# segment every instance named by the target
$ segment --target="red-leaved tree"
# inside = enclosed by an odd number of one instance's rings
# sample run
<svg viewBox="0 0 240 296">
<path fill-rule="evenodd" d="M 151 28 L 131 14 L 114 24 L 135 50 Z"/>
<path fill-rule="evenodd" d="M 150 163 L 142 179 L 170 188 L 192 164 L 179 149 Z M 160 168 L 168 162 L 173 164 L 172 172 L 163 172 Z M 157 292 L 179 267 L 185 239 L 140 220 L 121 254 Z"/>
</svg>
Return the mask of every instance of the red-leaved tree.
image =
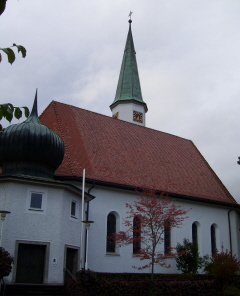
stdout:
<svg viewBox="0 0 240 296">
<path fill-rule="evenodd" d="M 174 200 L 165 195 L 165 193 L 157 194 L 157 192 L 153 190 L 143 190 L 142 192 L 138 192 L 139 195 L 136 202 L 135 200 L 133 204 L 126 203 L 126 207 L 129 209 L 128 214 L 123 223 L 127 228 L 127 230 L 114 233 L 111 238 L 113 242 L 118 244 L 120 247 L 126 245 L 133 244 L 133 248 L 134 254 L 139 255 L 140 261 L 148 260 L 148 263 L 140 267 L 132 266 L 140 270 L 146 268 L 151 267 L 151 276 L 153 279 L 154 269 L 154 264 L 158 264 L 163 267 L 171 267 L 167 263 L 166 259 L 174 256 L 170 247 L 168 251 L 163 252 L 158 250 L 157 246 L 162 243 L 163 243 L 166 238 L 166 230 L 170 234 L 171 228 L 175 227 L 179 228 L 187 217 L 186 215 L 189 210 L 186 210 L 181 206 L 175 204 Z"/>
</svg>

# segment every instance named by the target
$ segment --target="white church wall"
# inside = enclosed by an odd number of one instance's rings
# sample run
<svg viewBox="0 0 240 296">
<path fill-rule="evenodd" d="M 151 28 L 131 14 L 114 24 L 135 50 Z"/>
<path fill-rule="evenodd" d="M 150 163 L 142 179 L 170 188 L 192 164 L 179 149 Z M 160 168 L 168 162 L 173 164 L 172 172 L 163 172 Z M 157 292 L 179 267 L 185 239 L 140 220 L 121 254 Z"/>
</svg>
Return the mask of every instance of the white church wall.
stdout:
<svg viewBox="0 0 240 296">
<path fill-rule="evenodd" d="M 47 263 L 48 267 L 47 278 L 45 277 L 45 282 L 54 283 L 63 283 L 63 269 L 65 265 L 65 245 L 72 246 L 76 248 L 80 247 L 81 198 L 62 188 L 48 186 L 43 184 L 35 185 L 9 182 L 4 184 L 0 182 L 0 196 L 3 197 L 0 201 L 0 208 L 11 212 L 5 219 L 3 232 L 2 245 L 10 254 L 15 256 L 13 271 L 8 278 L 8 281 L 15 281 L 17 260 L 17 247 L 19 242 L 30 243 L 42 243 L 50 246 L 47 249 L 49 261 Z M 43 211 L 29 211 L 29 191 L 44 192 L 44 207 Z M 74 220 L 71 216 L 70 209 L 72 200 L 78 201 L 78 218 Z"/>
<path fill-rule="evenodd" d="M 66 262 L 66 247 L 80 249 L 81 219 L 81 198 L 65 189 L 41 184 L 30 185 L 25 183 L 18 183 L 10 182 L 4 183 L 0 182 L 0 209 L 10 211 L 4 222 L 2 246 L 15 256 L 15 261 L 13 271 L 8 278 L 10 282 L 15 280 L 17 259 L 17 247 L 19 242 L 41 244 L 47 244 L 47 272 L 45 272 L 45 282 L 54 283 L 63 283 L 63 269 Z M 132 245 L 116 248 L 116 254 L 106 252 L 107 222 L 108 213 L 114 213 L 117 218 L 117 231 L 126 229 L 122 223 L 127 211 L 125 204 L 135 202 L 138 193 L 123 190 L 98 186 L 94 186 L 90 193 L 97 197 L 89 203 L 89 220 L 94 221 L 89 230 L 88 268 L 95 271 L 106 272 L 149 272 L 148 268 L 141 271 L 132 268 L 132 266 L 142 266 L 145 262 L 139 260 L 139 257 L 132 255 Z M 228 215 L 230 209 L 210 204 L 179 200 L 175 202 L 187 209 L 191 209 L 182 227 L 171 229 L 171 246 L 175 247 L 178 242 L 182 244 L 184 237 L 192 241 L 192 224 L 197 222 L 198 230 L 198 241 L 200 255 L 211 254 L 211 225 L 215 225 L 216 233 L 216 246 L 220 251 L 222 246 L 226 249 L 230 250 Z M 233 253 L 239 254 L 239 229 L 240 221 L 239 216 L 234 210 L 230 213 L 231 219 Z M 31 190 L 44 193 L 44 206 L 41 212 L 29 211 L 29 194 Z M 177 272 L 175 260 L 170 259 L 171 268 L 167 269 L 156 266 L 156 272 L 166 272 L 173 273 Z M 77 201 L 77 212 L 75 218 L 71 217 L 71 201 Z M 159 250 L 164 252 L 164 244 L 160 244 Z M 86 185 L 86 191 L 92 186 Z"/>
<path fill-rule="evenodd" d="M 90 215 L 89 219 L 94 221 L 89 232 L 89 269 L 96 271 L 109 272 L 138 272 L 138 270 L 132 268 L 133 265 L 138 266 L 142 266 L 146 262 L 140 261 L 138 257 L 132 255 L 132 245 L 125 246 L 118 249 L 116 254 L 106 254 L 106 247 L 107 215 L 113 211 L 118 213 L 120 220 L 119 230 L 126 230 L 122 222 L 126 215 L 127 208 L 125 207 L 125 203 L 133 203 L 138 193 L 95 186 L 90 193 L 97 197 L 90 203 Z M 192 241 L 192 223 L 197 222 L 199 226 L 198 229 L 198 242 L 201 255 L 211 254 L 211 225 L 215 224 L 216 230 L 216 245 L 220 251 L 223 244 L 224 249 L 230 249 L 228 225 L 228 213 L 229 209 L 222 207 L 205 203 L 201 203 L 179 200 L 175 202 L 187 209 L 191 209 L 187 215 L 189 216 L 184 222 L 181 228 L 172 229 L 171 234 L 171 244 L 174 248 L 178 242 L 182 244 L 184 237 Z M 172 267 L 168 269 L 156 267 L 156 272 L 168 272 L 173 273 L 177 272 L 175 260 L 170 260 Z M 164 247 L 163 243 L 158 247 L 163 253 Z M 147 268 L 145 270 L 139 272 L 148 272 Z"/>
<path fill-rule="evenodd" d="M 144 107 L 138 104 L 130 103 L 122 104 L 120 103 L 112 109 L 112 113 L 113 115 L 118 112 L 118 118 L 125 121 L 139 125 L 144 126 L 146 125 L 145 118 L 145 112 Z M 133 121 L 133 111 L 141 112 L 143 115 L 143 121 L 142 123 L 135 121 Z"/>
<path fill-rule="evenodd" d="M 240 260 L 240 235 L 239 237 L 240 231 L 240 214 L 236 210 L 232 210 L 229 214 L 230 221 L 231 225 L 232 233 L 231 231 L 232 249 L 232 254 L 237 256 L 238 260 Z"/>
</svg>

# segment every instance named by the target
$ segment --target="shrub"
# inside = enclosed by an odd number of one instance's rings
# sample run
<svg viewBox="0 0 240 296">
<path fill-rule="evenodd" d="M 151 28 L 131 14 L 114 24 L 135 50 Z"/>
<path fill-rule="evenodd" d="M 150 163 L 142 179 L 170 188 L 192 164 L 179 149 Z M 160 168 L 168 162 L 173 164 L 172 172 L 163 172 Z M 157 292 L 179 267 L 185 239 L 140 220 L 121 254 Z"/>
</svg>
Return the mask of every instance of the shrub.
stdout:
<svg viewBox="0 0 240 296">
<path fill-rule="evenodd" d="M 10 256 L 10 255 L 4 248 L 0 247 L 0 279 L 2 279 L 4 277 L 9 275 L 12 269 L 13 257 Z"/>
<path fill-rule="evenodd" d="M 76 294 L 85 296 L 86 295 L 92 296 L 97 295 L 98 286 L 98 282 L 93 272 L 89 270 L 81 269 L 80 271 L 76 273 L 76 279 L 81 289 L 81 294 Z"/>
<path fill-rule="evenodd" d="M 79 284 L 78 283 L 77 284 L 75 280 L 71 279 L 67 279 L 65 282 L 65 294 L 71 296 L 79 296 L 84 295 L 81 290 L 81 288 Z"/>
<path fill-rule="evenodd" d="M 230 251 L 226 250 L 225 252 L 223 251 L 220 253 L 218 253 L 212 257 L 205 267 L 205 271 L 214 275 L 214 276 L 218 281 L 223 283 L 227 283 L 237 274 L 240 269 L 240 262 L 237 260 L 236 255 L 232 255 Z"/>
<path fill-rule="evenodd" d="M 240 291 L 237 287 L 233 286 L 227 286 L 227 287 L 224 291 L 224 295 L 235 296 L 240 296 Z"/>
<path fill-rule="evenodd" d="M 204 259 L 203 258 L 199 256 L 198 247 L 192 244 L 189 240 L 185 238 L 183 241 L 183 244 L 178 243 L 176 247 L 177 254 L 176 258 L 177 266 L 178 270 L 180 270 L 184 273 L 197 273 L 198 269 L 202 267 L 204 263 Z"/>
</svg>

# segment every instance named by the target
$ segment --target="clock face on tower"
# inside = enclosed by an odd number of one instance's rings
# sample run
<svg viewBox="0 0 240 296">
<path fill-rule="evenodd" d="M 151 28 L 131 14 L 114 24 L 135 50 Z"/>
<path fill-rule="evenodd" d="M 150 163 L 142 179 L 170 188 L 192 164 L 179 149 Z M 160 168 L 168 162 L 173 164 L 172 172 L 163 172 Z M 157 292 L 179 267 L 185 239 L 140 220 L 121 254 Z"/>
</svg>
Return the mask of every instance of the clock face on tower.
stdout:
<svg viewBox="0 0 240 296">
<path fill-rule="evenodd" d="M 133 111 L 133 121 L 140 122 L 138 123 L 143 123 L 143 113 L 137 111 Z"/>
</svg>

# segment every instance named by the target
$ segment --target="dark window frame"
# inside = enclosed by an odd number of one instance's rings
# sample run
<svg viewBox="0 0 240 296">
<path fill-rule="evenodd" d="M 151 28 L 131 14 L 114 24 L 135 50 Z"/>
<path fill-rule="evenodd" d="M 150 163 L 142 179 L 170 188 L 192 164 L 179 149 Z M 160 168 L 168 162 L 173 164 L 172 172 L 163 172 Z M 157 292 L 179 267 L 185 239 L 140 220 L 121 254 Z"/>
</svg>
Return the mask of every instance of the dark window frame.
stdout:
<svg viewBox="0 0 240 296">
<path fill-rule="evenodd" d="M 107 217 L 107 234 L 106 251 L 108 253 L 115 253 L 116 249 L 116 244 L 113 238 L 111 237 L 113 233 L 116 233 L 116 215 L 113 213 L 109 213 Z"/>
<path fill-rule="evenodd" d="M 42 211 L 43 211 L 43 195 L 44 197 L 43 193 L 39 192 L 31 192 L 30 195 L 30 199 L 29 210 Z M 41 198 L 39 201 L 39 197 Z"/>
<path fill-rule="evenodd" d="M 198 247 L 198 226 L 196 222 L 195 221 L 192 225 L 192 244 L 196 247 Z"/>
<path fill-rule="evenodd" d="M 170 225 L 166 220 L 164 227 L 164 254 L 166 255 L 170 253 L 171 253 L 171 229 Z"/>
<path fill-rule="evenodd" d="M 135 216 L 133 219 L 133 254 L 138 254 L 141 249 L 141 239 L 138 237 L 141 237 L 141 218 L 139 216 Z"/>
<path fill-rule="evenodd" d="M 216 238 L 216 228 L 214 224 L 212 224 L 210 228 L 211 240 L 211 248 L 212 256 L 216 255 L 217 251 Z"/>
<path fill-rule="evenodd" d="M 71 202 L 71 217 L 76 218 L 77 218 L 77 214 L 76 216 L 77 210 L 77 202 L 73 200 Z"/>
</svg>

